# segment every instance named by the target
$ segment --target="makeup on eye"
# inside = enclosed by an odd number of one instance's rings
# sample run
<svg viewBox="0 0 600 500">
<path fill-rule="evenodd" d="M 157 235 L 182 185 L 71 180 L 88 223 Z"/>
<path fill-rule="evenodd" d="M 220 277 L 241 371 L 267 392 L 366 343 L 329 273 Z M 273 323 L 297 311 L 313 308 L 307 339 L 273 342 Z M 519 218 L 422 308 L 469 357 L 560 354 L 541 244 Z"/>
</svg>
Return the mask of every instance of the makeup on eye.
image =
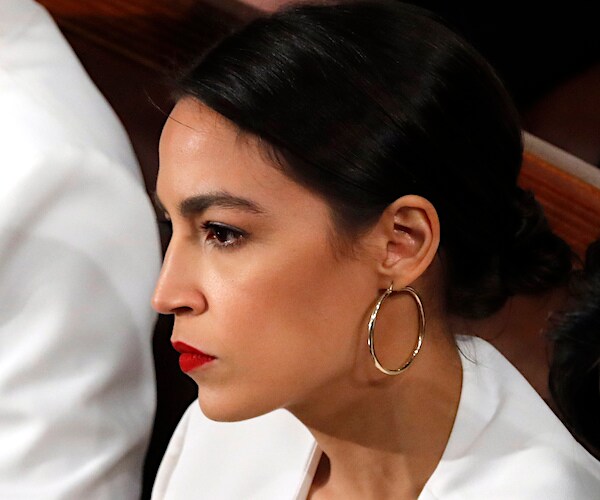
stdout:
<svg viewBox="0 0 600 500">
<path fill-rule="evenodd" d="M 220 248 L 231 248 L 240 245 L 248 237 L 249 233 L 239 228 L 223 223 L 212 221 L 207 221 L 202 224 L 201 229 L 206 238 L 206 241 Z"/>
</svg>

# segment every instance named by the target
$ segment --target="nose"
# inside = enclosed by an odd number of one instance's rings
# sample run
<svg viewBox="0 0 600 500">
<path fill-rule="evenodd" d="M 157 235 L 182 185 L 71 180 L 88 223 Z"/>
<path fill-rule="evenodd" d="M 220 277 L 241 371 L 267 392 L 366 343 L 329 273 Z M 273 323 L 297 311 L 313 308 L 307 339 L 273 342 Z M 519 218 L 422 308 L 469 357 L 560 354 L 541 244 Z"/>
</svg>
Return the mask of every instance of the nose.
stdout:
<svg viewBox="0 0 600 500">
<path fill-rule="evenodd" d="M 185 253 L 179 250 L 176 243 L 172 240 L 167 249 L 160 275 L 157 282 L 152 299 L 152 306 L 158 313 L 167 315 L 200 314 L 206 310 L 207 306 L 206 299 L 200 287 L 200 283 L 196 282 L 196 274 L 189 268 L 191 260 L 186 258 Z"/>
</svg>

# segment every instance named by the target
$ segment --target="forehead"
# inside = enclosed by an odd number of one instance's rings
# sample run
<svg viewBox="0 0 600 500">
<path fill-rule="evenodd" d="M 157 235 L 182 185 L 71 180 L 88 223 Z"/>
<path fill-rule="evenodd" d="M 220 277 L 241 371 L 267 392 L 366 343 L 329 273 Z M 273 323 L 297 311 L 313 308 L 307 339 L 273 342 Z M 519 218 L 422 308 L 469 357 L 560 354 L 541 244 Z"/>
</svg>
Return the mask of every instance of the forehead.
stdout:
<svg viewBox="0 0 600 500">
<path fill-rule="evenodd" d="M 160 166 L 157 184 L 157 195 L 166 206 L 181 202 L 184 198 L 215 192 L 225 192 L 252 200 L 269 211 L 285 210 L 292 213 L 306 211 L 329 214 L 328 207 L 321 198 L 287 177 L 268 158 L 267 154 L 261 148 L 259 138 L 243 133 L 227 119 L 195 100 L 188 98 L 178 102 L 165 124 L 160 142 Z"/>
</svg>

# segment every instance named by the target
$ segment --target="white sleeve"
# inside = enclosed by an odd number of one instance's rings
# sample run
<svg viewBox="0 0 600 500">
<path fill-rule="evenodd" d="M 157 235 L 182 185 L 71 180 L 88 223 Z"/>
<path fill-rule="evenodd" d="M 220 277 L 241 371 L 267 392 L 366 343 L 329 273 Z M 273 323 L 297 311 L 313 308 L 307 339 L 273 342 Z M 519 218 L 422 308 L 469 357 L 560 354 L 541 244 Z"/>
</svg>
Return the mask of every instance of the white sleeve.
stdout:
<svg viewBox="0 0 600 500">
<path fill-rule="evenodd" d="M 154 373 L 152 363 L 151 336 L 155 316 L 150 307 L 150 297 L 161 260 L 153 212 L 144 190 L 132 176 L 92 149 L 61 144 L 59 151 L 23 152 L 20 158 L 0 156 L 1 168 L 15 172 L 13 176 L 5 172 L 0 188 L 0 499 L 122 499 L 139 497 L 142 464 L 152 423 L 155 401 Z"/>
</svg>

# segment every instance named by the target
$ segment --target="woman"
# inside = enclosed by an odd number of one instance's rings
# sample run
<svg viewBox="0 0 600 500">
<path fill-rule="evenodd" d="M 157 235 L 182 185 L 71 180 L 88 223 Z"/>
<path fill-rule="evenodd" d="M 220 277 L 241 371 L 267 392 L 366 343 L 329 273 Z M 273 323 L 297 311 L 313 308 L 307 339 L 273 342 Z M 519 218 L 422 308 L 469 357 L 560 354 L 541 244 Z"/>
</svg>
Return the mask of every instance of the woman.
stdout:
<svg viewBox="0 0 600 500">
<path fill-rule="evenodd" d="M 260 19 L 222 42 L 180 78 L 180 98 L 162 132 L 157 196 L 173 224 L 173 234 L 153 301 L 158 311 L 175 315 L 173 346 L 181 352 L 180 365 L 199 385 L 199 402 L 186 413 L 164 458 L 154 490 L 154 498 L 480 498 L 485 494 L 500 498 L 589 498 L 598 492 L 600 466 L 573 438 L 522 376 L 486 341 L 463 337 L 455 325 L 491 316 L 512 296 L 548 292 L 566 281 L 570 270 L 569 248 L 549 231 L 535 201 L 516 187 L 522 148 L 517 116 L 497 78 L 477 53 L 443 25 L 411 7 L 381 2 L 357 2 L 332 6 L 303 6 Z"/>
</svg>

